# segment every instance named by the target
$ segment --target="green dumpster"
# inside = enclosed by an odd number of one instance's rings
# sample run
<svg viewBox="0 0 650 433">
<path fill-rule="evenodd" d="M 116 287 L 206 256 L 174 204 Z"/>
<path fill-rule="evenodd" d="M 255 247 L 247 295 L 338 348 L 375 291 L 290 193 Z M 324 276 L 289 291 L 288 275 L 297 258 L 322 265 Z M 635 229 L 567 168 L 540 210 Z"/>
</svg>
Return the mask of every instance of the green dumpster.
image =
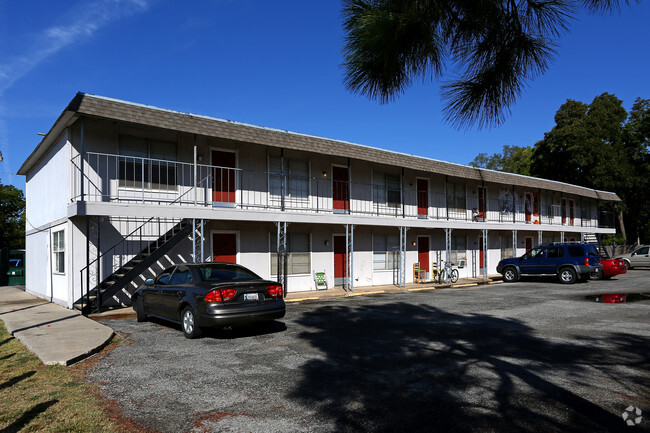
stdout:
<svg viewBox="0 0 650 433">
<path fill-rule="evenodd" d="M 8 285 L 12 286 L 15 285 L 25 285 L 25 250 L 9 250 L 9 265 L 7 273 L 8 279 Z"/>
</svg>

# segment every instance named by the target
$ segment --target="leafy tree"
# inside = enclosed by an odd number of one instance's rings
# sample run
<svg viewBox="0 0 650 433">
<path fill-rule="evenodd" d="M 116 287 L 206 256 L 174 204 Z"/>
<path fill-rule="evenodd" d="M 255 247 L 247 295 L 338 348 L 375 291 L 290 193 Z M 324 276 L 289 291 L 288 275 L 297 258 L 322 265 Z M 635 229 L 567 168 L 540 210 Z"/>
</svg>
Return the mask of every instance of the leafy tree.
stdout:
<svg viewBox="0 0 650 433">
<path fill-rule="evenodd" d="M 486 153 L 480 153 L 469 165 L 476 167 L 485 168 L 494 170 L 526 175 L 530 175 L 531 158 L 533 153 L 533 148 L 527 146 L 523 147 L 504 145 L 502 153 L 497 153 L 490 155 Z"/>
<path fill-rule="evenodd" d="M 625 228 L 631 227 L 630 235 L 639 242 L 642 237 L 647 239 L 648 224 L 650 191 L 648 180 L 648 138 L 650 134 L 650 101 L 637 99 L 629 115 L 623 107 L 622 101 L 613 95 L 604 93 L 595 98 L 590 104 L 569 100 L 559 108 L 555 117 L 555 126 L 544 135 L 544 139 L 535 144 L 532 157 L 531 170 L 532 175 L 597 189 L 617 192 L 623 201 L 619 206 L 619 224 L 624 238 L 628 238 Z"/>
<path fill-rule="evenodd" d="M 344 29 L 347 38 L 343 50 L 345 75 L 344 82 L 348 90 L 386 103 L 397 98 L 416 79 L 426 80 L 443 77 L 450 65 L 450 76 L 458 77 L 442 83 L 442 96 L 446 104 L 444 109 L 446 120 L 457 126 L 492 126 L 500 124 L 509 110 L 528 82 L 546 71 L 555 53 L 554 48 L 560 35 L 567 30 L 569 21 L 577 11 L 583 8 L 592 14 L 617 10 L 625 0 L 521 0 L 481 1 L 467 0 L 343 0 Z"/>
<path fill-rule="evenodd" d="M 25 201 L 23 191 L 11 185 L 3 185 L 0 181 L 0 247 L 5 248 L 25 248 Z"/>
</svg>

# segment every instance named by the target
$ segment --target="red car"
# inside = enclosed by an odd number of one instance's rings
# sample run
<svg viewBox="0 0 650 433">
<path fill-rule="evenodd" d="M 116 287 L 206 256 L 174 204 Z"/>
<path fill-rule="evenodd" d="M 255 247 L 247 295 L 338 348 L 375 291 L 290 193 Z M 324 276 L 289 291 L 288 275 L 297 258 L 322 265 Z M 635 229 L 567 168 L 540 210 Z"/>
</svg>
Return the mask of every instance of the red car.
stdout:
<svg viewBox="0 0 650 433">
<path fill-rule="evenodd" d="M 612 277 L 617 275 L 626 273 L 627 269 L 623 260 L 619 258 L 615 258 L 611 259 L 601 258 L 600 262 L 603 266 L 602 270 L 600 270 L 591 274 L 591 279 L 608 279 Z"/>
</svg>

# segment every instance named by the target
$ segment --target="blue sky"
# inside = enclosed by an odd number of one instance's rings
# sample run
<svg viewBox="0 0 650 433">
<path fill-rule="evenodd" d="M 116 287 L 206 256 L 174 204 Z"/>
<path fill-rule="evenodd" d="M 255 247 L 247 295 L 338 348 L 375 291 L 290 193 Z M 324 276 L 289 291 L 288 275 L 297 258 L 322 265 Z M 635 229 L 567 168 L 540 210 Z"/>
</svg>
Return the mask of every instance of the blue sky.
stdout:
<svg viewBox="0 0 650 433">
<path fill-rule="evenodd" d="M 0 163 L 0 180 L 24 189 L 25 177 L 14 174 L 41 139 L 38 132 L 47 132 L 69 101 L 80 91 L 155 106 L 336 139 L 467 165 L 479 152 L 499 153 L 504 145 L 532 145 L 554 126 L 553 115 L 567 98 L 588 102 L 605 91 L 617 95 L 628 110 L 637 97 L 650 98 L 650 45 L 647 31 L 650 18 L 650 2 L 636 3 L 612 15 L 595 17 L 581 14 L 559 41 L 558 56 L 545 75 L 532 81 L 502 126 L 487 130 L 458 130 L 443 121 L 438 82 L 418 83 L 395 102 L 385 105 L 346 92 L 342 85 L 341 52 L 343 36 L 339 1 L 309 0 L 211 0 L 187 2 L 168 0 L 88 0 L 80 1 L 0 1 L 0 149 L 5 160 Z"/>
</svg>

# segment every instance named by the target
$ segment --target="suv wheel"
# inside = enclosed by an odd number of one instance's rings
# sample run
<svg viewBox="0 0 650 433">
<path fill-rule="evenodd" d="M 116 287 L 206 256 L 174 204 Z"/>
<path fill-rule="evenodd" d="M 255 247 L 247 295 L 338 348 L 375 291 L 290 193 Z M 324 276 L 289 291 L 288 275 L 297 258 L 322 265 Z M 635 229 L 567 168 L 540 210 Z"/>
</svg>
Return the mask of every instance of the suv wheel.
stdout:
<svg viewBox="0 0 650 433">
<path fill-rule="evenodd" d="M 575 282 L 577 278 L 576 272 L 571 268 L 565 267 L 567 268 L 562 268 L 559 273 L 559 278 L 561 283 L 566 284 L 570 284 L 575 283 Z"/>
<path fill-rule="evenodd" d="M 504 269 L 503 274 L 503 278 L 505 282 L 516 282 L 518 279 L 518 275 L 516 269 L 513 267 L 508 267 Z"/>
</svg>

